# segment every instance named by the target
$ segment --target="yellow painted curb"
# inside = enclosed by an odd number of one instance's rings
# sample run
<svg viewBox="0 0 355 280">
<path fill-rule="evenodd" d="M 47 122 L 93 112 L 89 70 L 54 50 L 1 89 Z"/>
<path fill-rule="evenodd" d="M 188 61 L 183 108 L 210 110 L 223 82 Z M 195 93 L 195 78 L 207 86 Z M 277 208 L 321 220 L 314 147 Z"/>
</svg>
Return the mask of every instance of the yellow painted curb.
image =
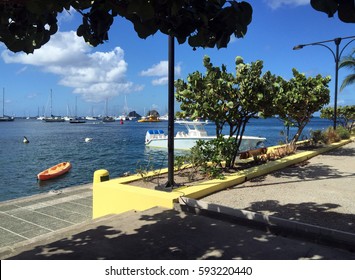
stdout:
<svg viewBox="0 0 355 280">
<path fill-rule="evenodd" d="M 117 214 L 133 210 L 142 211 L 154 207 L 162 207 L 172 209 L 175 202 L 177 202 L 179 197 L 183 196 L 196 199 L 206 196 L 210 194 L 242 183 L 253 178 L 267 174 L 286 167 L 309 159 L 313 157 L 344 145 L 350 143 L 353 139 L 341 141 L 313 151 L 307 151 L 295 154 L 273 161 L 268 162 L 227 176 L 223 179 L 216 179 L 200 183 L 194 186 L 184 187 L 175 189 L 171 192 L 167 192 L 128 185 L 127 184 L 141 179 L 140 174 L 103 181 L 94 176 L 93 191 L 93 218 L 101 217 L 110 214 Z M 107 179 L 108 175 L 104 170 L 99 170 L 97 173 Z M 168 172 L 167 168 L 159 171 L 160 174 Z M 158 173 L 154 171 L 148 174 L 151 176 Z"/>
</svg>

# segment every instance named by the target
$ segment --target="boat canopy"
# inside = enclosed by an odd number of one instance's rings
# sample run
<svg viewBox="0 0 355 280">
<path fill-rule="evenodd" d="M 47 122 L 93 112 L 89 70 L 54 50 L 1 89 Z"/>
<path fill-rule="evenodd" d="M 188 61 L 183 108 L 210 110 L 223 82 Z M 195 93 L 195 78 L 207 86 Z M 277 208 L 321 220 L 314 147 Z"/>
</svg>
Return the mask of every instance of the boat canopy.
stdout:
<svg viewBox="0 0 355 280">
<path fill-rule="evenodd" d="M 157 134 L 155 135 L 164 134 L 164 131 L 162 130 L 148 130 L 148 133 L 152 135 Z"/>
<path fill-rule="evenodd" d="M 188 132 L 187 135 L 191 137 L 208 137 L 207 132 L 205 129 L 206 122 L 194 121 L 177 121 L 175 122 L 181 125 L 184 125 Z"/>
</svg>

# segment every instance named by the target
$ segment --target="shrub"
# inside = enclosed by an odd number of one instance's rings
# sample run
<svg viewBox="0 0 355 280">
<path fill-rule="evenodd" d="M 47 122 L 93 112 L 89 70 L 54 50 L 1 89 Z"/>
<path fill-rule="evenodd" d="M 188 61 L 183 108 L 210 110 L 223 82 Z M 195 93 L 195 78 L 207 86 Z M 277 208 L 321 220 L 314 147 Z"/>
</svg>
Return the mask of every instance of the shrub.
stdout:
<svg viewBox="0 0 355 280">
<path fill-rule="evenodd" d="M 336 128 L 336 132 L 342 140 L 343 139 L 348 139 L 350 138 L 350 134 L 349 129 L 348 131 L 345 127 L 341 126 L 337 126 Z"/>
<path fill-rule="evenodd" d="M 231 138 L 225 138 L 221 136 L 217 138 L 210 141 L 203 141 L 199 140 L 196 144 L 189 152 L 189 153 L 183 156 L 175 158 L 175 166 L 179 171 L 184 163 L 191 165 L 191 179 L 197 173 L 195 172 L 200 172 L 209 178 L 223 178 L 223 167 L 230 168 L 233 157 L 233 152 L 235 148 L 235 139 Z"/>
<path fill-rule="evenodd" d="M 160 173 L 160 171 L 155 170 L 155 168 L 152 160 L 152 156 L 150 156 L 147 162 L 144 162 L 138 161 L 136 167 L 136 173 L 140 174 L 140 175 L 144 182 L 148 182 L 152 180 L 154 177 Z"/>
<path fill-rule="evenodd" d="M 323 132 L 326 144 L 330 144 L 333 143 L 338 142 L 342 139 L 341 138 L 337 132 L 333 127 L 329 127 Z"/>
<path fill-rule="evenodd" d="M 313 129 L 310 133 L 312 142 L 315 144 L 322 143 L 326 143 L 325 135 L 324 135 L 322 130 L 314 130 L 313 132 Z"/>
</svg>

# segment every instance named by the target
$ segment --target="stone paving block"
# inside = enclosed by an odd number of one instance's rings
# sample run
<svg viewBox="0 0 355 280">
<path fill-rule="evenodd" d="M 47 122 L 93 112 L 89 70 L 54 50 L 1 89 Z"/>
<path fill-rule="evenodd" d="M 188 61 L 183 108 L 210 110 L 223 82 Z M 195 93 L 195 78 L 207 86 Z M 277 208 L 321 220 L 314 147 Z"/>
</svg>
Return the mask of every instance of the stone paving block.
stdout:
<svg viewBox="0 0 355 280">
<path fill-rule="evenodd" d="M 58 209 L 58 208 L 53 206 L 49 206 L 39 209 L 37 209 L 36 212 L 40 212 L 41 213 L 52 217 L 57 218 L 64 221 L 72 223 L 76 223 L 81 222 L 86 220 L 88 219 L 84 216 L 78 213 L 76 213 L 66 210 L 62 209 Z"/>
<path fill-rule="evenodd" d="M 0 247 L 2 247 L 15 244 L 16 243 L 26 240 L 25 238 L 18 235 L 16 235 L 10 232 L 0 228 L 0 237 L 1 235 L 0 242 Z"/>
<path fill-rule="evenodd" d="M 62 194 L 51 195 L 47 195 L 43 197 L 39 198 L 22 201 L 21 201 L 14 203 L 16 205 L 20 207 L 24 207 L 31 206 L 35 204 L 42 203 L 48 203 L 48 202 L 57 200 L 60 197 L 67 197 L 68 195 L 61 193 Z"/>
<path fill-rule="evenodd" d="M 92 189 L 78 189 L 76 190 L 70 191 L 70 195 L 79 195 L 77 196 L 84 195 L 91 195 L 92 193 Z"/>
<path fill-rule="evenodd" d="M 0 208 L 0 212 L 4 212 L 11 211 L 11 210 L 18 209 L 19 207 L 19 206 L 11 204 L 6 204 L 8 205 L 1 205 Z"/>
<path fill-rule="evenodd" d="M 29 211 L 25 212 L 16 214 L 16 216 L 25 220 L 32 223 L 50 230 L 55 230 L 63 228 L 72 225 L 72 223 L 62 220 L 59 219 L 52 216 L 45 215 L 37 211 Z"/>
<path fill-rule="evenodd" d="M 76 200 L 72 202 L 76 202 L 75 203 L 84 205 L 92 207 L 92 199 L 93 201 L 92 197 L 88 197 L 84 198 L 76 199 Z"/>
<path fill-rule="evenodd" d="M 32 238 L 37 237 L 37 236 L 52 232 L 53 231 L 51 231 L 47 229 L 37 227 L 33 227 L 33 228 L 25 232 L 21 232 L 23 233 L 21 235 L 29 239 Z"/>
<path fill-rule="evenodd" d="M 59 203 L 52 206 L 55 207 L 59 209 L 63 209 L 71 212 L 80 214 L 86 216 L 87 216 L 88 212 L 91 216 L 92 212 L 92 206 L 88 206 L 81 204 L 76 203 L 76 201 L 71 201 L 73 202 Z"/>
<path fill-rule="evenodd" d="M 12 231 L 16 233 L 20 234 L 23 232 L 25 232 L 33 228 L 34 227 L 38 227 L 38 226 L 18 218 L 18 217 L 11 216 L 0 214 L 0 227 L 9 231 Z M 18 213 L 21 214 L 21 212 Z"/>
</svg>

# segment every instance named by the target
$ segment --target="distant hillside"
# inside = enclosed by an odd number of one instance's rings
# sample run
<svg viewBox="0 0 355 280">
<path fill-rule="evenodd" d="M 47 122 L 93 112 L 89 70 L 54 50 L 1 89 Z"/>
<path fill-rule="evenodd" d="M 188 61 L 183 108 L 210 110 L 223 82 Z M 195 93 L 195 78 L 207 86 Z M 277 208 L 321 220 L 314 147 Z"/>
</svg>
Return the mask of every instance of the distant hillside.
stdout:
<svg viewBox="0 0 355 280">
<path fill-rule="evenodd" d="M 135 112 L 137 111 L 133 111 L 129 113 L 128 116 L 129 117 L 133 117 L 139 118 L 143 117 L 139 114 Z"/>
<path fill-rule="evenodd" d="M 154 116 L 158 117 L 161 115 L 155 110 L 149 110 L 147 114 L 147 116 Z"/>
</svg>

